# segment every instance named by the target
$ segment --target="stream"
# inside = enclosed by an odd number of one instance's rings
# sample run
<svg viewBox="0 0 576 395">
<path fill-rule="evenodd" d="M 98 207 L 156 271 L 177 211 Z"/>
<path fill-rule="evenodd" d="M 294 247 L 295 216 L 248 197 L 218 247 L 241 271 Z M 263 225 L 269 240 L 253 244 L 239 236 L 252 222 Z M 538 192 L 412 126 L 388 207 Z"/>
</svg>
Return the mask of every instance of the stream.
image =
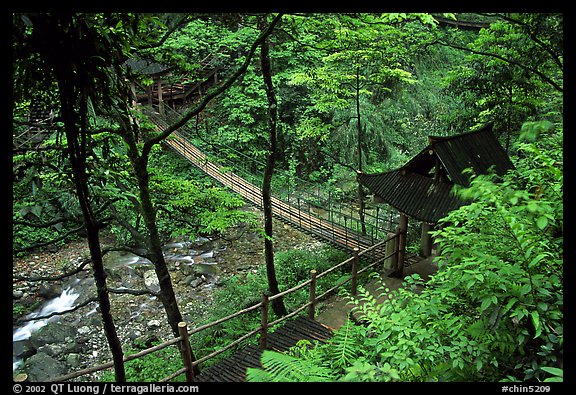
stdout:
<svg viewBox="0 0 576 395">
<path fill-rule="evenodd" d="M 88 269 L 67 279 L 61 286 L 62 290 L 60 294 L 47 300 L 33 312 L 26 315 L 24 323 L 13 328 L 13 373 L 24 367 L 23 360 L 29 358 L 33 360 L 39 359 L 43 365 L 49 362 L 60 368 L 61 364 L 57 357 L 67 353 L 66 363 L 73 366 L 79 364 L 79 357 L 86 352 L 95 358 L 100 353 L 92 343 L 85 347 L 87 342 L 73 340 L 74 330 L 81 335 L 95 335 L 100 329 L 100 317 L 97 313 L 97 303 L 93 302 L 86 306 L 64 316 L 52 314 L 69 310 L 95 296 L 95 284 Z M 200 237 L 193 241 L 183 241 L 166 244 L 163 248 L 164 256 L 171 272 L 173 283 L 186 288 L 188 299 L 207 301 L 207 295 L 219 282 L 220 269 L 218 255 L 227 248 L 207 238 Z M 152 262 L 147 259 L 131 253 L 114 251 L 105 255 L 104 262 L 108 283 L 111 288 L 121 289 L 145 289 L 155 292 L 160 290 Z M 162 307 L 156 296 L 150 294 L 141 296 L 122 294 L 111 296 L 118 311 L 112 313 L 116 317 L 123 312 L 131 324 L 127 335 L 133 340 L 144 335 L 150 329 L 160 329 L 169 331 L 160 318 L 164 318 Z M 43 366 L 39 373 L 32 367 L 32 379 L 38 380 L 65 370 L 64 368 L 53 371 Z M 26 366 L 29 376 L 31 366 Z"/>
</svg>

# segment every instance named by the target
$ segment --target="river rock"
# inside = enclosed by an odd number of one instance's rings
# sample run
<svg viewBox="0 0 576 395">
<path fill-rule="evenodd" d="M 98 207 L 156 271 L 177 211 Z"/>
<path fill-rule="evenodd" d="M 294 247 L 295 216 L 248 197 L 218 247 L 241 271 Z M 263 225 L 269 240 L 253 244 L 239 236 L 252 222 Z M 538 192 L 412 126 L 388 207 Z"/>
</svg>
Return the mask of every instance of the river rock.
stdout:
<svg viewBox="0 0 576 395">
<path fill-rule="evenodd" d="M 66 342 L 60 343 L 55 343 L 47 344 L 39 348 L 38 351 L 39 352 L 46 354 L 53 357 L 58 357 L 61 355 L 65 355 L 71 353 L 79 352 L 81 349 L 79 345 L 75 341 L 71 340 L 67 340 Z"/>
<path fill-rule="evenodd" d="M 212 249 L 212 242 L 210 239 L 203 237 L 198 237 L 197 239 L 190 243 L 190 247 L 199 252 L 202 253 L 206 252 Z"/>
<path fill-rule="evenodd" d="M 162 325 L 161 324 L 160 320 L 154 319 L 152 320 L 151 320 L 147 323 L 147 327 L 150 328 L 158 328 Z"/>
<path fill-rule="evenodd" d="M 63 343 L 75 338 L 76 333 L 75 329 L 69 326 L 63 324 L 59 322 L 49 322 L 48 324 L 39 330 L 33 333 L 30 338 L 31 342 L 35 348 L 39 348 L 47 344 L 56 343 Z"/>
<path fill-rule="evenodd" d="M 20 358 L 27 358 L 35 354 L 37 350 L 29 339 L 13 342 L 13 356 Z"/>
<path fill-rule="evenodd" d="M 90 327 L 86 326 L 81 326 L 83 327 L 78 328 L 77 332 L 81 335 L 86 335 L 90 333 L 91 331 Z"/>
<path fill-rule="evenodd" d="M 144 273 L 144 280 L 146 288 L 151 291 L 157 293 L 160 291 L 160 287 L 158 279 L 156 274 L 154 270 L 149 270 Z"/>
<path fill-rule="evenodd" d="M 65 364 L 46 354 L 40 352 L 32 356 L 25 361 L 24 368 L 28 375 L 28 380 L 32 382 L 44 382 L 62 375 L 66 374 L 67 370 Z"/>
<path fill-rule="evenodd" d="M 202 277 L 198 277 L 191 281 L 190 285 L 195 288 L 196 287 L 200 285 L 204 280 L 203 275 Z"/>
<path fill-rule="evenodd" d="M 71 367 L 77 367 L 79 366 L 81 361 L 81 357 L 79 354 L 75 353 L 70 353 L 66 358 L 66 363 Z"/>
<path fill-rule="evenodd" d="M 39 296 L 45 299 L 51 299 L 59 296 L 62 292 L 62 287 L 58 285 L 54 284 L 42 284 L 39 288 L 37 292 L 38 296 Z"/>
</svg>

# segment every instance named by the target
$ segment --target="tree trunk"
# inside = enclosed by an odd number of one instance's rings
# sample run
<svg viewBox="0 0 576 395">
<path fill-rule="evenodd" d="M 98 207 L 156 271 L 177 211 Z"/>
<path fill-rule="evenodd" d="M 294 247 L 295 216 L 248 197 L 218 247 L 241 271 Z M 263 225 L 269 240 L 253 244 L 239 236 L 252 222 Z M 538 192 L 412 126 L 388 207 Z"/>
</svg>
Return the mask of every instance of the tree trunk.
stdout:
<svg viewBox="0 0 576 395">
<path fill-rule="evenodd" d="M 78 118 L 85 119 L 85 115 L 80 118 L 74 109 L 75 97 L 74 87 L 70 86 L 71 76 L 66 71 L 56 69 L 60 93 L 61 108 L 68 145 L 68 149 L 78 200 L 82 211 L 87 234 L 89 248 L 96 287 L 98 300 L 106 338 L 112 354 L 114 363 L 115 378 L 116 382 L 126 382 L 122 347 L 118 337 L 111 313 L 109 296 L 107 290 L 106 279 L 99 239 L 99 230 L 101 225 L 95 218 L 90 205 L 88 183 L 88 175 L 86 171 L 86 149 L 85 145 L 86 131 L 78 128 Z M 84 105 L 81 111 L 86 111 Z M 80 138 L 81 143 L 77 140 Z"/>
<path fill-rule="evenodd" d="M 273 234 L 273 222 L 271 196 L 271 183 L 275 166 L 275 159 L 277 147 L 277 103 L 272 82 L 268 40 L 266 38 L 261 45 L 261 70 L 265 86 L 269 107 L 269 120 L 270 148 L 265 168 L 262 189 L 263 206 L 265 226 L 265 256 L 268 284 L 269 290 L 272 295 L 279 294 L 279 289 L 274 267 Z M 278 315 L 282 316 L 288 314 L 281 298 L 272 300 L 272 307 L 274 312 Z M 264 25 L 262 19 L 260 24 Z"/>
<path fill-rule="evenodd" d="M 178 325 L 182 318 L 176 299 L 171 279 L 163 253 L 160 237 L 156 222 L 156 214 L 149 191 L 149 177 L 146 160 L 141 157 L 139 157 L 132 161 L 137 180 L 141 207 L 141 212 L 148 234 L 147 256 L 154 265 L 155 270 L 160 286 L 160 298 L 166 312 L 169 324 L 175 336 L 179 336 Z"/>
<path fill-rule="evenodd" d="M 128 137 L 136 134 L 125 133 L 124 137 L 129 147 L 128 153 L 137 179 L 142 215 L 148 234 L 147 257 L 154 265 L 155 272 L 159 283 L 160 291 L 160 299 L 165 310 L 168 322 L 175 337 L 180 337 L 178 324 L 183 320 L 176 298 L 173 287 L 170 274 L 166 263 L 162 249 L 162 245 L 156 222 L 156 212 L 153 205 L 149 189 L 149 174 L 147 168 L 147 157 L 143 157 L 138 154 L 136 142 Z M 198 366 L 194 366 L 194 374 L 196 375 L 200 373 Z M 195 353 L 191 352 L 192 361 L 196 361 Z"/>
<path fill-rule="evenodd" d="M 358 172 L 362 173 L 363 168 L 362 163 L 362 149 L 363 133 L 360 112 L 360 71 L 358 66 L 356 72 L 356 102 L 357 124 L 357 140 L 358 162 Z M 365 195 L 363 187 L 359 177 L 357 177 L 358 187 L 358 199 L 359 209 L 358 207 L 359 218 L 361 225 L 361 230 L 363 235 L 366 235 L 365 212 Z"/>
</svg>

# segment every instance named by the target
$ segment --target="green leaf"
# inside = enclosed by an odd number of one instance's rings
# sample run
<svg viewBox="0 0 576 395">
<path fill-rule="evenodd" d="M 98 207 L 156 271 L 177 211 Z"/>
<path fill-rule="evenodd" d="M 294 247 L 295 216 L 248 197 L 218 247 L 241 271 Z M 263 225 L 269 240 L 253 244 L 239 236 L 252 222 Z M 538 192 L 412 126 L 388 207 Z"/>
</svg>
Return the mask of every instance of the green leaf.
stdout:
<svg viewBox="0 0 576 395">
<path fill-rule="evenodd" d="M 525 295 L 529 293 L 531 289 L 531 288 L 530 284 L 524 284 L 520 289 L 520 291 L 521 295 Z"/>
<path fill-rule="evenodd" d="M 492 299 L 488 297 L 484 299 L 483 298 L 480 308 L 480 312 L 482 312 L 486 310 L 492 303 Z"/>
<path fill-rule="evenodd" d="M 554 376 L 555 377 L 550 377 L 545 379 L 544 382 L 562 382 L 563 380 L 563 370 L 555 367 L 541 367 L 540 369 Z"/>
<path fill-rule="evenodd" d="M 534 338 L 535 338 L 539 337 L 541 333 L 540 320 L 539 315 L 537 311 L 532 311 L 530 314 L 535 330 L 536 334 L 535 332 Z"/>
<path fill-rule="evenodd" d="M 481 359 L 477 359 L 476 362 L 476 368 L 478 372 L 481 371 L 483 364 L 482 360 Z"/>
<path fill-rule="evenodd" d="M 273 381 L 277 382 L 288 381 L 329 381 L 333 378 L 331 370 L 321 366 L 316 365 L 310 361 L 300 359 L 284 354 L 268 350 L 264 350 L 261 356 L 261 363 L 266 373 L 261 372 L 257 369 L 247 371 L 247 381 Z"/>
<path fill-rule="evenodd" d="M 548 219 L 544 216 L 540 216 L 537 220 L 537 225 L 539 229 L 543 230 L 548 224 Z"/>
<path fill-rule="evenodd" d="M 510 309 L 518 300 L 517 298 L 513 297 L 508 301 L 508 302 L 505 307 L 503 311 L 503 313 L 505 313 L 510 310 Z"/>
</svg>

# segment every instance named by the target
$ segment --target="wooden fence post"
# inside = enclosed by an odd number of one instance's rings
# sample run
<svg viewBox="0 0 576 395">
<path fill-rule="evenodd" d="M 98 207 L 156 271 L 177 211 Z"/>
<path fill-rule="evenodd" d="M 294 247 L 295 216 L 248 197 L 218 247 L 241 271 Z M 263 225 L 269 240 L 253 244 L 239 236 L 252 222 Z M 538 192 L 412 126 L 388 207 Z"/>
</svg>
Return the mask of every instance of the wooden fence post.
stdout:
<svg viewBox="0 0 576 395">
<path fill-rule="evenodd" d="M 194 370 L 192 365 L 192 361 L 191 352 L 188 335 L 187 324 L 184 322 L 178 322 L 178 329 L 179 333 L 182 338 L 181 343 L 181 353 L 184 365 L 186 369 L 186 380 L 189 382 L 194 381 Z"/>
<path fill-rule="evenodd" d="M 261 349 L 267 349 L 267 337 L 268 317 L 268 313 L 269 297 L 267 292 L 262 292 L 261 313 L 261 321 L 260 336 L 260 340 L 259 344 Z"/>
<path fill-rule="evenodd" d="M 352 276 L 351 283 L 352 281 L 351 289 L 352 287 L 351 292 L 352 296 L 356 296 L 357 292 L 357 277 L 359 262 L 359 248 L 355 247 L 353 250 L 353 254 L 354 258 L 352 262 Z"/>
<path fill-rule="evenodd" d="M 310 271 L 310 293 L 309 298 L 310 304 L 309 308 L 308 315 L 310 319 L 314 319 L 315 315 L 316 293 L 316 269 L 315 271 L 314 269 Z"/>
</svg>

